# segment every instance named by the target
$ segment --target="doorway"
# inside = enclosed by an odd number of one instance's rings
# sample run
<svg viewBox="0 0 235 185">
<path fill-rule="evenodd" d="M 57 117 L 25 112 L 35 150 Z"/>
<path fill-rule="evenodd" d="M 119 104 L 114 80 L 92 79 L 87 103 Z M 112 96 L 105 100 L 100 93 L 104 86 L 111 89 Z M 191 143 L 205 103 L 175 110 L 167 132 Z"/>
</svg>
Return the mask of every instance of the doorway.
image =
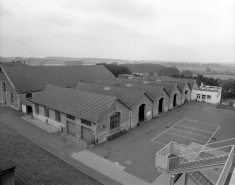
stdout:
<svg viewBox="0 0 235 185">
<path fill-rule="evenodd" d="M 185 93 L 185 102 L 189 101 L 188 100 L 188 90 L 186 90 Z"/>
<path fill-rule="evenodd" d="M 145 104 L 143 104 L 139 106 L 139 122 L 144 121 L 145 117 Z"/>
<path fill-rule="evenodd" d="M 173 107 L 177 106 L 176 105 L 177 99 L 177 93 L 175 93 L 173 99 Z"/>
<path fill-rule="evenodd" d="M 27 104 L 27 114 L 32 114 L 33 110 L 32 111 L 32 106 L 28 106 Z"/>
<path fill-rule="evenodd" d="M 159 109 L 158 110 L 159 114 L 163 112 L 163 106 L 164 98 L 161 98 L 159 101 Z"/>
</svg>

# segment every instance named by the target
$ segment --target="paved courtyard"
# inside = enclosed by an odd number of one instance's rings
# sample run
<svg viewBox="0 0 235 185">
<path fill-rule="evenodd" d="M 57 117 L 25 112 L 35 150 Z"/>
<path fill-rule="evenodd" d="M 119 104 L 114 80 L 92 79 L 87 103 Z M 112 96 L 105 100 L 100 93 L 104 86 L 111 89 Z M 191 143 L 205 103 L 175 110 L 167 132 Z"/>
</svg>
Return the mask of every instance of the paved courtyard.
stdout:
<svg viewBox="0 0 235 185">
<path fill-rule="evenodd" d="M 156 153 L 167 144 L 170 140 L 186 143 L 190 137 L 192 142 L 201 141 L 201 144 L 209 142 L 216 142 L 211 140 L 212 136 L 218 141 L 235 137 L 235 123 L 234 125 L 235 115 L 233 111 L 222 109 L 217 109 L 215 105 L 193 101 L 187 103 L 152 120 L 143 123 L 138 127 L 134 128 L 124 135 L 114 140 L 105 142 L 87 150 L 82 150 L 66 143 L 58 137 L 58 133 L 48 133 L 26 122 L 22 122 L 21 117 L 23 114 L 9 108 L 0 108 L 0 120 L 22 134 L 26 135 L 36 142 L 39 140 L 40 146 L 49 150 L 54 154 L 59 156 L 66 160 L 71 164 L 83 169 L 93 177 L 100 180 L 106 184 L 118 184 L 118 182 L 135 182 L 135 184 L 154 184 L 159 179 L 164 175 L 159 172 L 154 170 L 154 158 Z M 97 159 L 92 161 L 87 160 L 87 153 Z M 121 179 L 115 178 L 115 173 L 123 174 L 124 178 Z M 108 166 L 112 169 L 112 173 L 108 172 Z M 28 132 L 24 131 L 28 128 Z M 132 180 L 126 181 L 131 178 Z M 182 120 L 188 120 L 186 122 Z"/>
</svg>

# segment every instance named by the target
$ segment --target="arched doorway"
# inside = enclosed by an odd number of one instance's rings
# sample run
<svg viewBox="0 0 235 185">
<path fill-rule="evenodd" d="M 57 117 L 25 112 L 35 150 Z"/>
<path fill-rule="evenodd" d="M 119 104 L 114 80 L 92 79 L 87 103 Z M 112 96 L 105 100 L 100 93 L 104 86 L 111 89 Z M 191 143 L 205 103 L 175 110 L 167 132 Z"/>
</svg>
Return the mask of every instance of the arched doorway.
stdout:
<svg viewBox="0 0 235 185">
<path fill-rule="evenodd" d="M 143 104 L 139 106 L 139 122 L 144 121 L 145 117 L 145 104 Z"/>
<path fill-rule="evenodd" d="M 185 90 L 185 102 L 189 101 L 188 100 L 188 90 Z"/>
<path fill-rule="evenodd" d="M 173 99 L 173 107 L 177 106 L 176 105 L 177 99 L 177 93 L 175 93 Z"/>
<path fill-rule="evenodd" d="M 3 104 L 6 104 L 7 102 L 7 101 L 6 98 L 7 100 L 6 93 L 6 86 L 5 82 L 2 82 L 2 96 Z"/>
<path fill-rule="evenodd" d="M 163 112 L 163 106 L 164 98 L 161 98 L 159 101 L 159 105 L 158 110 L 159 114 Z"/>
</svg>

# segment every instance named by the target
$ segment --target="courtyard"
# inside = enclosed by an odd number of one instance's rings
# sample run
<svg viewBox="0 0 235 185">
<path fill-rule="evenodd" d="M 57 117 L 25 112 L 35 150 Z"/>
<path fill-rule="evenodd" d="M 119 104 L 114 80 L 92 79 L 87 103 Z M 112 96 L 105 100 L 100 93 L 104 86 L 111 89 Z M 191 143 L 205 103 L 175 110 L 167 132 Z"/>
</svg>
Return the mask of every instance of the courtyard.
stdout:
<svg viewBox="0 0 235 185">
<path fill-rule="evenodd" d="M 114 179 L 111 175 L 107 177 L 107 175 L 101 173 L 98 168 L 87 167 L 89 161 L 85 160 L 76 161 L 73 157 L 76 154 L 86 151 L 91 153 L 95 156 L 97 156 L 97 160 L 110 162 L 115 165 L 120 167 L 122 171 L 145 182 L 148 184 L 152 184 L 162 174 L 154 169 L 154 160 L 155 154 L 171 141 L 174 141 L 188 146 L 191 142 L 202 144 L 223 140 L 235 137 L 235 123 L 234 125 L 235 116 L 234 111 L 222 109 L 217 109 L 215 105 L 204 103 L 190 101 L 183 105 L 165 113 L 155 119 L 142 123 L 139 127 L 135 127 L 126 134 L 111 141 L 107 141 L 99 145 L 97 145 L 87 150 L 82 150 L 62 142 L 58 137 L 56 133 L 50 134 L 33 125 L 25 121 L 20 118 L 23 114 L 7 107 L 0 107 L 0 122 L 1 122 L 36 142 L 38 142 L 40 146 L 50 151 L 54 154 L 62 158 L 70 164 L 76 166 L 100 181 L 106 184 L 118 184 L 118 179 Z M 97 161 L 97 164 L 101 164 L 101 162 Z M 28 131 L 24 131 L 26 128 Z"/>
</svg>

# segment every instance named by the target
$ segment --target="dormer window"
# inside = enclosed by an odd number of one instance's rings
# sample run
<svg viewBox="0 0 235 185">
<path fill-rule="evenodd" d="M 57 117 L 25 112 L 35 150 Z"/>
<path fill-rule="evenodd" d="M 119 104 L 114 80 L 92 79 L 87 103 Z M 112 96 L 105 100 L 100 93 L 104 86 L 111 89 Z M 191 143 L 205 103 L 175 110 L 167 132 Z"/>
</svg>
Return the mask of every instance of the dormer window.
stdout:
<svg viewBox="0 0 235 185">
<path fill-rule="evenodd" d="M 32 93 L 26 93 L 26 98 L 32 98 Z"/>
<path fill-rule="evenodd" d="M 130 86 L 131 88 L 132 84 L 126 84 L 126 86 Z"/>
<path fill-rule="evenodd" d="M 104 87 L 104 90 L 110 90 L 110 87 Z"/>
</svg>

